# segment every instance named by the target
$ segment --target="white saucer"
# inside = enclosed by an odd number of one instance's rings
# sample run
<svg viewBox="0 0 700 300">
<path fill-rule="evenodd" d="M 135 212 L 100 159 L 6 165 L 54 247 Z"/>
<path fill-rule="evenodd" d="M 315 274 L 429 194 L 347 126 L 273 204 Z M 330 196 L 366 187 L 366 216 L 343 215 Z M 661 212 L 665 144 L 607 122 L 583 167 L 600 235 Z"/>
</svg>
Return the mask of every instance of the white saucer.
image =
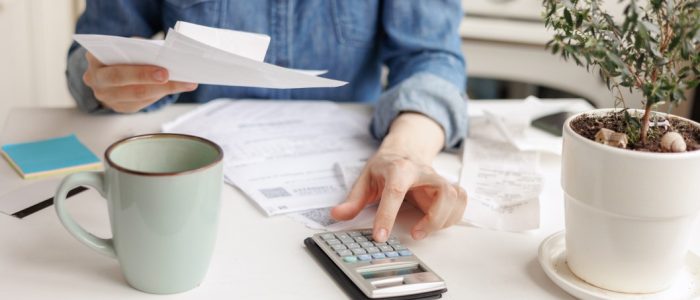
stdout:
<svg viewBox="0 0 700 300">
<path fill-rule="evenodd" d="M 580 299 L 665 299 L 700 299 L 700 257 L 692 252 L 689 252 L 682 271 L 673 285 L 666 290 L 657 293 L 647 294 L 630 294 L 611 291 L 594 286 L 584 281 L 573 274 L 566 263 L 565 234 L 563 230 L 546 238 L 541 244 L 539 250 L 539 261 L 546 274 L 554 283 L 573 296 Z"/>
</svg>

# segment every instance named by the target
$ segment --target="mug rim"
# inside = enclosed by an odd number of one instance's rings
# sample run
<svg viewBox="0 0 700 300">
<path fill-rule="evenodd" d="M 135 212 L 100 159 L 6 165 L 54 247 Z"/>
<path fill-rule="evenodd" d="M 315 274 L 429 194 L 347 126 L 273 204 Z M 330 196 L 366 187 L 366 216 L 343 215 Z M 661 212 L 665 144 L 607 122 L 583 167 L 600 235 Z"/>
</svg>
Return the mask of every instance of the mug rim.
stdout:
<svg viewBox="0 0 700 300">
<path fill-rule="evenodd" d="M 109 166 L 126 173 L 144 176 L 174 176 L 198 172 L 209 168 L 220 163 L 223 159 L 223 150 L 219 145 L 207 139 L 200 137 L 186 134 L 172 133 L 152 133 L 128 137 L 117 141 L 112 144 L 106 149 L 104 154 L 105 160 Z M 128 142 L 136 140 L 151 139 L 155 138 L 177 138 L 197 141 L 209 145 L 218 152 L 216 159 L 209 163 L 199 167 L 182 171 L 174 172 L 149 172 L 139 171 L 123 167 L 112 161 L 110 157 L 111 152 L 119 146 Z"/>
</svg>

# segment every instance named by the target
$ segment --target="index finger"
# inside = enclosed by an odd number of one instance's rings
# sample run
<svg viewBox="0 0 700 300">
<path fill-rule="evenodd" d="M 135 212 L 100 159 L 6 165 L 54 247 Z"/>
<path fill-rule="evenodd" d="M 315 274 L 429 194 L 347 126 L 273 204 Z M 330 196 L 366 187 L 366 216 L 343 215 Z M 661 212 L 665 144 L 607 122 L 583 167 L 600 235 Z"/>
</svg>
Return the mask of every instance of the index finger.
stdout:
<svg viewBox="0 0 700 300">
<path fill-rule="evenodd" d="M 378 242 L 384 242 L 388 239 L 388 235 L 392 230 L 396 217 L 411 184 L 409 178 L 394 173 L 386 178 L 375 219 L 373 233 L 373 238 Z"/>
<path fill-rule="evenodd" d="M 139 65 L 113 65 L 111 66 L 104 66 L 95 70 L 95 82 L 98 86 L 107 87 L 116 87 L 133 85 L 156 84 L 161 84 L 168 81 L 168 73 L 166 69 L 157 66 Z"/>
</svg>

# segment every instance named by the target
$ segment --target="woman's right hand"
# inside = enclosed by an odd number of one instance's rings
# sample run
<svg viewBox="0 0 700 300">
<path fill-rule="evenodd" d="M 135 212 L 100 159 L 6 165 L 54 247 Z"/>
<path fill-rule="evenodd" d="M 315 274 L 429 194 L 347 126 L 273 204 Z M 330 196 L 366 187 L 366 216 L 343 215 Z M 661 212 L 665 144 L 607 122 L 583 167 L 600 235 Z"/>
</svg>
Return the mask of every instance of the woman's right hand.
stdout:
<svg viewBox="0 0 700 300">
<path fill-rule="evenodd" d="M 83 76 L 84 83 L 92 89 L 95 96 L 104 106 L 120 113 L 132 113 L 137 112 L 167 95 L 195 90 L 199 85 L 192 83 L 169 81 L 169 74 L 167 70 L 161 67 L 144 65 L 104 65 L 88 51 L 86 57 L 89 66 Z"/>
</svg>

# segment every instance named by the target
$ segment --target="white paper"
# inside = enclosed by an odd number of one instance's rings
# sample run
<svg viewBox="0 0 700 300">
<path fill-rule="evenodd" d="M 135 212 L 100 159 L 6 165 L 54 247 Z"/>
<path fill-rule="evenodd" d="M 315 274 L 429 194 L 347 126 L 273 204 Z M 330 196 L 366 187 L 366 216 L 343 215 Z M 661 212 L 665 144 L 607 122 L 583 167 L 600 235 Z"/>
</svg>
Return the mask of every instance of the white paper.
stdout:
<svg viewBox="0 0 700 300">
<path fill-rule="evenodd" d="M 0 197 L 0 212 L 9 215 L 11 215 L 41 202 L 53 197 L 59 184 L 62 179 L 45 179 L 43 180 L 39 180 L 35 183 L 12 191 L 1 196 Z"/>
<path fill-rule="evenodd" d="M 97 59 L 106 64 L 141 64 L 154 65 L 169 69 L 170 80 L 205 84 L 270 88 L 292 88 L 337 87 L 347 84 L 345 82 L 316 76 L 320 71 L 311 70 L 307 71 L 285 68 L 262 62 L 265 54 L 260 51 L 267 48 L 267 43 L 260 37 L 253 34 L 213 28 L 202 29 L 202 26 L 178 22 L 177 28 L 183 28 L 185 33 L 170 29 L 164 41 L 158 41 L 102 35 L 75 35 L 74 39 L 94 55 Z M 251 47 L 246 43 L 252 42 Z"/>
<path fill-rule="evenodd" d="M 548 133 L 530 126 L 531 122 L 537 118 L 561 111 L 576 112 L 582 111 L 590 109 L 590 105 L 584 104 L 583 105 L 579 102 L 565 103 L 550 103 L 542 101 L 535 97 L 531 96 L 518 103 L 511 103 L 503 106 L 478 108 L 470 116 L 481 114 L 497 129 L 498 134 L 505 138 L 506 141 L 521 151 L 538 151 L 561 155 L 562 138 Z"/>
<path fill-rule="evenodd" d="M 491 229 L 509 231 L 523 231 L 539 228 L 539 196 L 542 190 L 543 180 L 538 171 L 539 163 L 539 153 L 532 151 L 520 151 L 498 134 L 499 130 L 486 120 L 477 119 L 471 121 L 469 138 L 465 143 L 462 172 L 460 179 L 460 185 L 467 190 L 469 201 L 462 220 L 473 225 Z"/>
<path fill-rule="evenodd" d="M 224 170 L 226 178 L 245 193 L 268 215 L 272 215 L 333 206 L 343 201 L 347 192 L 345 184 L 335 165 L 339 162 L 354 162 L 366 160 L 376 149 L 377 145 L 367 131 L 369 117 L 342 110 L 335 103 L 323 101 L 309 101 L 225 100 L 221 99 L 212 101 L 162 127 L 164 131 L 191 134 L 208 138 L 221 146 L 225 154 L 225 165 Z"/>
</svg>

